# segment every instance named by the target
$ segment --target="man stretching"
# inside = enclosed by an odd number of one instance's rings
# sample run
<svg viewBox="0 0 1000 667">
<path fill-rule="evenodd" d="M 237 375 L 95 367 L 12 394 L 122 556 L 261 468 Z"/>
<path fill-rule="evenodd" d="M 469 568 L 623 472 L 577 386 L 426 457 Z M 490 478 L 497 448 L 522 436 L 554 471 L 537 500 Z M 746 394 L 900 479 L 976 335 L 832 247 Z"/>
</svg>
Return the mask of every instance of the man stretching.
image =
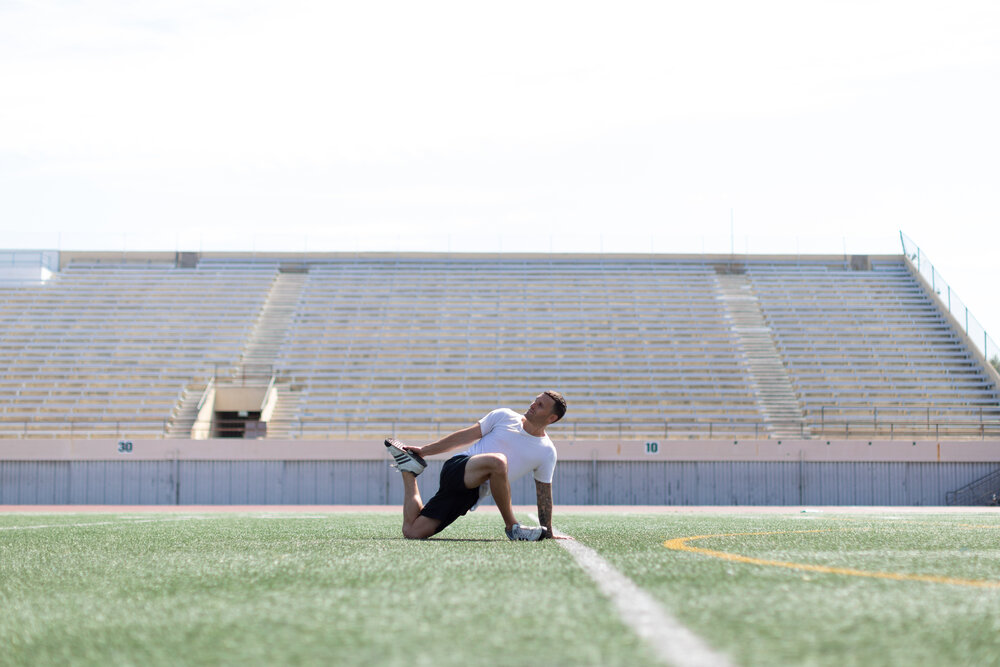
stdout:
<svg viewBox="0 0 1000 667">
<path fill-rule="evenodd" d="M 391 438 L 384 441 L 402 475 L 404 487 L 403 536 L 409 539 L 424 539 L 439 532 L 477 505 L 485 495 L 492 495 L 505 523 L 508 539 L 533 541 L 552 536 L 552 481 L 556 460 L 556 450 L 545 431 L 546 427 L 562 418 L 566 410 L 566 400 L 556 391 L 547 391 L 537 396 L 523 416 L 505 407 L 492 411 L 475 424 L 422 447 L 407 446 Z M 510 482 L 530 472 L 534 474 L 540 527 L 525 527 L 516 522 L 511 503 Z M 474 443 L 472 447 L 446 461 L 441 471 L 439 490 L 425 506 L 422 502 L 416 478 L 426 467 L 423 457 L 455 450 Z"/>
</svg>

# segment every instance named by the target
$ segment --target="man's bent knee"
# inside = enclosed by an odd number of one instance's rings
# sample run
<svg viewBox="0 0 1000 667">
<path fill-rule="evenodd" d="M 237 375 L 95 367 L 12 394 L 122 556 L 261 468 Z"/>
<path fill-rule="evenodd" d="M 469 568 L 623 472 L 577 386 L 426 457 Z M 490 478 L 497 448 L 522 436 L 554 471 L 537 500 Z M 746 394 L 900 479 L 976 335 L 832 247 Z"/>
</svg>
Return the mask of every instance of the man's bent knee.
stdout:
<svg viewBox="0 0 1000 667">
<path fill-rule="evenodd" d="M 506 473 L 507 469 L 507 457 L 501 453 L 480 454 L 480 456 L 484 457 L 484 461 L 492 472 L 501 472 Z"/>
<path fill-rule="evenodd" d="M 435 534 L 437 528 L 440 524 L 440 520 L 434 519 L 421 515 L 413 523 L 403 526 L 402 530 L 404 538 L 409 539 L 425 539 Z"/>
<path fill-rule="evenodd" d="M 475 488 L 496 474 L 507 474 L 507 459 L 505 455 L 499 453 L 478 454 L 470 458 L 465 469 L 464 481 L 466 488 Z"/>
</svg>

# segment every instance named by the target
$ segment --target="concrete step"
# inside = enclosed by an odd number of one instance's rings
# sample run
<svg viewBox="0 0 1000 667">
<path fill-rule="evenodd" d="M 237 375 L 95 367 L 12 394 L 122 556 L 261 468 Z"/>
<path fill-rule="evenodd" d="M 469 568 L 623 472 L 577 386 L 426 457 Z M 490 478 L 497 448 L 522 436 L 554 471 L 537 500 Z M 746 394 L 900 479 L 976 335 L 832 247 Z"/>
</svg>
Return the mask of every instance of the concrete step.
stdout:
<svg viewBox="0 0 1000 667">
<path fill-rule="evenodd" d="M 752 284 L 745 274 L 723 274 L 716 276 L 720 299 L 732 324 L 731 329 L 738 339 L 746 358 L 747 368 L 757 400 L 758 408 L 766 423 L 768 431 L 772 436 L 788 436 L 809 437 L 809 431 L 792 383 L 752 288 Z"/>
<path fill-rule="evenodd" d="M 298 302 L 308 278 L 307 274 L 289 273 L 279 273 L 272 284 L 268 296 L 255 324 L 253 331 L 241 357 L 241 366 L 274 366 L 298 306 Z"/>
<path fill-rule="evenodd" d="M 278 382 L 276 386 L 278 393 L 278 401 L 268 425 L 268 438 L 281 438 L 290 439 L 298 437 L 298 419 L 300 406 L 299 401 L 299 393 L 290 387 L 288 383 Z"/>
<path fill-rule="evenodd" d="M 198 409 L 198 404 L 204 392 L 206 384 L 201 383 L 193 383 L 186 386 L 167 423 L 165 437 L 186 439 L 191 437 L 191 430 L 197 417 Z"/>
<path fill-rule="evenodd" d="M 275 367 L 298 308 L 302 292 L 308 280 L 308 275 L 301 273 L 279 273 L 272 284 L 253 330 L 241 356 L 240 367 Z M 274 385 L 278 393 L 278 401 L 268 423 L 268 438 L 286 438 L 295 437 L 297 430 L 293 433 L 290 426 L 297 418 L 299 407 L 299 394 L 285 381 L 278 379 Z"/>
</svg>

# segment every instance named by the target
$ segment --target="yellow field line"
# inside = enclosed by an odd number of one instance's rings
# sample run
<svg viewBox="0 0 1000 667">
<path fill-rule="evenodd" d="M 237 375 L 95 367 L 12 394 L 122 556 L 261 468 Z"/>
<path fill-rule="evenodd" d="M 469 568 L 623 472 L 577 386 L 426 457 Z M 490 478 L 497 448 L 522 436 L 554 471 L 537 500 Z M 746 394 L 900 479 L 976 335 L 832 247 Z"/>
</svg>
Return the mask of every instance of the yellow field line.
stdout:
<svg viewBox="0 0 1000 667">
<path fill-rule="evenodd" d="M 965 579 L 932 575 L 908 574 L 888 572 L 877 572 L 854 569 L 762 559 L 692 546 L 687 542 L 712 538 L 808 533 L 834 532 L 832 528 L 809 530 L 756 532 L 692 536 L 671 539 L 664 542 L 663 546 L 671 550 L 695 553 L 734 562 L 793 569 L 830 574 L 908 581 L 918 581 L 984 588 L 1000 588 L 1000 582 L 994 581 Z"/>
</svg>

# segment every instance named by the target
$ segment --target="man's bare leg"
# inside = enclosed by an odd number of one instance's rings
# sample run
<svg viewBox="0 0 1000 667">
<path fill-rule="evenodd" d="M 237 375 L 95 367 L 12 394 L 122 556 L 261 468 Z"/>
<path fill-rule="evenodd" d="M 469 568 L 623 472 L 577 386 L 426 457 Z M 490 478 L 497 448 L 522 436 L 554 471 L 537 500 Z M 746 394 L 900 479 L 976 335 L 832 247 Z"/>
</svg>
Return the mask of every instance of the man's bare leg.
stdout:
<svg viewBox="0 0 1000 667">
<path fill-rule="evenodd" d="M 412 523 L 418 517 L 420 512 L 423 508 L 423 504 L 416 479 L 416 475 L 408 472 L 401 472 L 404 488 L 404 499 L 403 510 L 404 528 Z"/>
<path fill-rule="evenodd" d="M 490 491 L 505 523 L 505 527 L 509 530 L 517 522 L 512 509 L 509 479 L 507 473 L 507 458 L 501 454 L 480 454 L 470 458 L 466 465 L 464 480 L 465 486 L 470 489 L 478 487 L 488 480 L 490 484 Z"/>
<path fill-rule="evenodd" d="M 441 521 L 420 515 L 423 505 L 416 479 L 416 475 L 408 472 L 402 472 L 404 488 L 403 523 L 402 529 L 404 537 L 411 539 L 423 539 L 433 535 Z"/>
</svg>

